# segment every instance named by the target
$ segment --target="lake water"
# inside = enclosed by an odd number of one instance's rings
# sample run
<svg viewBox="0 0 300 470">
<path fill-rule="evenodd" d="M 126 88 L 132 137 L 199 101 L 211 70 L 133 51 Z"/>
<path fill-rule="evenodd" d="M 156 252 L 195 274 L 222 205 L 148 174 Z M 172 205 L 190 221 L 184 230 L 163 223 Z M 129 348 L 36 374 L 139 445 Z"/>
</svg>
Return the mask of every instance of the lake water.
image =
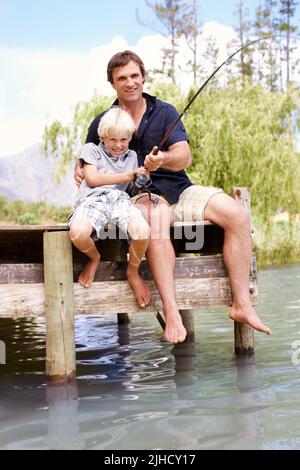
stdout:
<svg viewBox="0 0 300 470">
<path fill-rule="evenodd" d="M 6 364 L 0 364 L 0 449 L 144 449 L 148 450 L 203 449 L 300 449 L 300 265 L 262 270 L 259 275 L 260 300 L 257 309 L 263 321 L 273 329 L 272 337 L 255 332 L 256 349 L 255 358 L 247 364 L 237 363 L 233 354 L 233 323 L 226 317 L 226 309 L 198 310 L 196 317 L 196 340 L 194 345 L 174 347 L 162 340 L 160 328 L 154 316 L 135 316 L 130 327 L 117 327 L 115 316 L 76 318 L 77 385 L 49 386 L 44 379 L 45 349 L 44 321 L 34 319 L 21 320 L 1 319 L 0 324 L 0 339 L 6 345 Z"/>
</svg>

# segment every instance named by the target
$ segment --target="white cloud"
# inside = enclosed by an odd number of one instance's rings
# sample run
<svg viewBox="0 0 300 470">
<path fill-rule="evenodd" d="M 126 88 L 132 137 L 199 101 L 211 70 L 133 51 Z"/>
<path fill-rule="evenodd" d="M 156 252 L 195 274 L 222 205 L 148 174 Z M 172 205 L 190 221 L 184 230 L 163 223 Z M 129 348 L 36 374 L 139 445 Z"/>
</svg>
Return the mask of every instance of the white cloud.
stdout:
<svg viewBox="0 0 300 470">
<path fill-rule="evenodd" d="M 43 132 L 44 122 L 38 119 L 36 120 L 23 119 L 19 118 L 15 118 L 10 120 L 4 119 L 0 119 L 1 131 L 0 158 L 6 156 L 23 151 L 23 150 L 40 141 Z"/>
<path fill-rule="evenodd" d="M 88 100 L 95 89 L 106 95 L 114 95 L 114 91 L 106 79 L 106 65 L 111 56 L 119 50 L 131 49 L 141 56 L 148 70 L 161 67 L 162 47 L 169 45 L 167 39 L 159 34 L 143 36 L 135 45 L 129 45 L 123 37 L 117 36 L 111 42 L 92 49 L 86 54 L 70 54 L 59 51 L 49 50 L 37 50 L 27 51 L 0 47 L 0 65 L 1 69 L 0 92 L 0 156 L 8 155 L 17 152 L 41 140 L 43 130 L 46 123 L 54 119 L 68 120 L 75 104 L 82 100 Z M 228 44 L 237 36 L 232 28 L 213 21 L 205 23 L 198 39 L 201 69 L 201 76 L 206 78 L 215 66 L 205 58 L 205 52 L 212 38 L 219 50 L 217 63 L 221 63 L 229 55 Z M 179 45 L 180 51 L 177 62 L 177 76 L 185 92 L 192 84 L 193 78 L 190 70 L 186 67 L 186 63 L 191 59 L 191 52 L 183 39 Z M 300 80 L 298 67 L 293 74 L 293 79 Z M 298 59 L 300 52 L 300 47 L 297 43 L 297 51 L 293 56 Z M 226 78 L 226 68 L 221 71 L 221 76 Z"/>
<path fill-rule="evenodd" d="M 0 121 L 1 127 L 0 150 L 0 156 L 17 152 L 29 145 L 41 140 L 43 128 L 48 121 L 55 119 L 68 119 L 76 103 L 82 100 L 88 100 L 96 88 L 103 95 L 114 95 L 114 91 L 106 78 L 106 69 L 107 63 L 111 56 L 118 51 L 128 49 L 136 50 L 142 57 L 146 57 L 146 67 L 153 67 L 152 54 L 156 59 L 156 66 L 159 59 L 160 38 L 156 36 L 153 40 L 148 36 L 139 41 L 135 47 L 128 44 L 124 38 L 116 37 L 108 44 L 91 49 L 87 54 L 72 54 L 57 53 L 53 51 L 21 51 L 5 49 L 0 49 L 0 60 L 11 72 L 6 74 L 11 77 L 6 83 L 1 79 L 0 86 Z M 8 102 L 6 90 L 10 87 L 11 103 Z M 18 104 L 13 110 L 13 103 L 18 97 Z M 9 111 L 9 118 L 4 105 L 5 101 Z"/>
</svg>

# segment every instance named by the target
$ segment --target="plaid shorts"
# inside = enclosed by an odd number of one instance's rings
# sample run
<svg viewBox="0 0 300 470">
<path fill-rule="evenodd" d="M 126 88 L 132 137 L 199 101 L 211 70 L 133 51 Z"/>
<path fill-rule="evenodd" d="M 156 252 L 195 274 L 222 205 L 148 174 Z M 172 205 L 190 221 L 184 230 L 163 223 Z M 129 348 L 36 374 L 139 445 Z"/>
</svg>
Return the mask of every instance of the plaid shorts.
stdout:
<svg viewBox="0 0 300 470">
<path fill-rule="evenodd" d="M 94 240 L 98 240 L 100 237 L 100 231 L 107 223 L 116 224 L 124 234 L 127 234 L 128 225 L 131 219 L 141 218 L 144 219 L 140 211 L 132 203 L 128 194 L 122 191 L 115 189 L 111 190 L 108 190 L 97 196 L 90 196 L 79 202 L 79 204 L 69 218 L 67 223 L 70 227 L 75 220 L 84 218 L 88 220 L 96 231 L 92 236 Z"/>
<path fill-rule="evenodd" d="M 172 205 L 174 216 L 174 221 L 198 221 L 203 220 L 204 216 L 204 211 L 206 206 L 209 201 L 215 194 L 221 193 L 224 191 L 219 188 L 193 185 L 184 190 L 181 194 L 179 199 L 177 203 Z"/>
</svg>

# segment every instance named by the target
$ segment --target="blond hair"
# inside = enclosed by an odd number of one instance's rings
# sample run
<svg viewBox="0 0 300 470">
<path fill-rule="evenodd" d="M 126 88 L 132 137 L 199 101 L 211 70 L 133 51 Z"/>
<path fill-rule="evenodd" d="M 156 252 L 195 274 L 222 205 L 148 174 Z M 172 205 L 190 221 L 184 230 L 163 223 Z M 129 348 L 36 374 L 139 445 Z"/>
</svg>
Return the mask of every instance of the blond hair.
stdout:
<svg viewBox="0 0 300 470">
<path fill-rule="evenodd" d="M 103 116 L 100 121 L 98 128 L 98 133 L 99 137 L 109 137 L 118 136 L 125 133 L 131 137 L 135 129 L 135 124 L 132 118 L 128 112 L 118 107 L 111 107 Z"/>
</svg>

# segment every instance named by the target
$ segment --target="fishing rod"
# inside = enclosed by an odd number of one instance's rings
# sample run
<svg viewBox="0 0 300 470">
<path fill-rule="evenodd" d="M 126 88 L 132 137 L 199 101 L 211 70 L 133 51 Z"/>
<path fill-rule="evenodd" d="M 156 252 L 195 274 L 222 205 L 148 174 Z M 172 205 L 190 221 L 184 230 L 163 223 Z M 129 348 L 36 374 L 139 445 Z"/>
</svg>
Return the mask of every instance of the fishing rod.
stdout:
<svg viewBox="0 0 300 470">
<path fill-rule="evenodd" d="M 254 44 L 263 40 L 269 39 L 275 37 L 274 35 L 269 35 L 254 40 L 247 43 L 242 46 L 222 62 L 205 81 L 191 99 L 183 110 L 176 119 L 167 132 L 157 147 L 156 145 L 152 151 L 152 155 L 157 155 L 160 150 L 161 150 L 168 140 L 178 123 L 198 96 L 208 83 L 222 67 L 226 64 L 228 65 L 234 56 L 243 50 Z M 132 183 L 128 192 L 132 196 L 134 196 L 144 188 L 146 184 L 151 184 L 151 178 L 144 175 L 138 175 L 134 182 Z M 147 191 L 149 194 L 150 196 L 150 191 Z"/>
<path fill-rule="evenodd" d="M 165 135 L 161 141 L 159 145 L 153 152 L 155 156 L 163 147 L 168 140 L 178 123 L 181 119 L 186 113 L 189 108 L 199 95 L 208 83 L 215 75 L 225 64 L 228 65 L 234 56 L 243 50 L 254 44 L 263 40 L 269 39 L 274 37 L 273 35 L 269 35 L 254 40 L 249 42 L 241 47 L 233 53 L 221 63 L 205 81 L 200 87 L 174 122 Z"/>
</svg>

